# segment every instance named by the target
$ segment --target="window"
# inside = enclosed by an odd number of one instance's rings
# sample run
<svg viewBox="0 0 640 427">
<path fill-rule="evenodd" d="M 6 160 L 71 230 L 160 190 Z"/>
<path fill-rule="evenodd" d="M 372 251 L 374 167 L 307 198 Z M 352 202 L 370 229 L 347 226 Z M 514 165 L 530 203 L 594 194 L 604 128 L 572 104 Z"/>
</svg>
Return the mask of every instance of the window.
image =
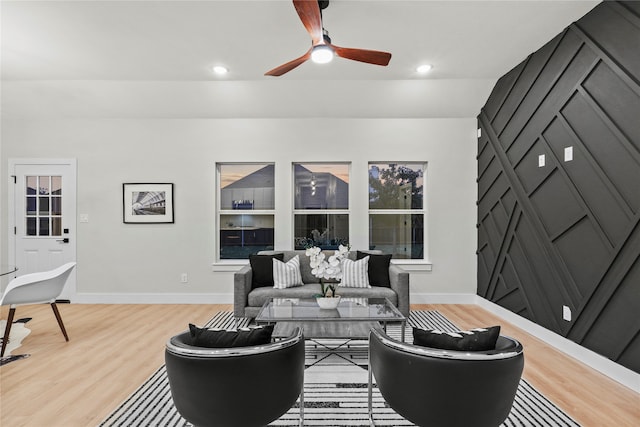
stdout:
<svg viewBox="0 0 640 427">
<path fill-rule="evenodd" d="M 323 249 L 337 249 L 338 245 L 348 243 L 349 239 L 349 163 L 293 163 L 294 186 L 294 249 L 303 249 L 309 246 L 317 246 Z"/>
<path fill-rule="evenodd" d="M 274 248 L 274 237 L 275 187 L 274 185 L 275 169 L 273 164 L 234 164 L 217 164 L 217 173 L 219 186 L 218 209 L 218 255 L 219 260 L 232 259 L 248 259 L 250 254 L 254 254 L 261 250 L 269 250 Z"/>
<path fill-rule="evenodd" d="M 26 226 L 25 228 L 27 236 L 62 236 L 62 176 L 26 176 Z"/>
<path fill-rule="evenodd" d="M 370 249 L 379 249 L 386 253 L 392 253 L 394 259 L 424 259 L 424 225 L 425 221 L 424 180 L 425 163 L 369 163 L 369 241 Z"/>
</svg>

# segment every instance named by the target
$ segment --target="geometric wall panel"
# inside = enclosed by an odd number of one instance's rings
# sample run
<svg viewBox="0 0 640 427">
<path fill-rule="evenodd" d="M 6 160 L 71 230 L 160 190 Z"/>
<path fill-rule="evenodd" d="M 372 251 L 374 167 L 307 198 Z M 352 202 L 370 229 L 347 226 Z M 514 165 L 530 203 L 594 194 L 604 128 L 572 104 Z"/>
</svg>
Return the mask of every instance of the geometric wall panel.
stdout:
<svg viewBox="0 0 640 427">
<path fill-rule="evenodd" d="M 483 135 L 478 140 L 478 224 L 478 294 L 495 303 L 639 373 L 640 372 L 640 47 L 640 2 L 607 2 L 599 5 L 517 66 L 498 81 L 477 119 Z M 570 322 L 563 319 L 563 306 L 568 306 L 573 314 Z"/>
</svg>

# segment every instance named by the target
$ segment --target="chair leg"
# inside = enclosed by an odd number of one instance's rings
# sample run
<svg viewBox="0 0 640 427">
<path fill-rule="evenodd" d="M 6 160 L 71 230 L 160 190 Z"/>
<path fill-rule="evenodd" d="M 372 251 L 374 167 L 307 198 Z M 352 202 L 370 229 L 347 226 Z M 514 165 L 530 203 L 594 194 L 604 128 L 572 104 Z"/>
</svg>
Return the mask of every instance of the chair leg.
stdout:
<svg viewBox="0 0 640 427">
<path fill-rule="evenodd" d="M 371 427 L 375 427 L 375 423 L 373 417 L 373 407 L 372 398 L 373 378 L 371 364 L 371 357 L 369 353 L 368 381 L 368 410 L 369 422 Z"/>
<path fill-rule="evenodd" d="M 304 384 L 303 384 L 299 399 L 299 426 L 302 427 L 304 426 Z"/>
<path fill-rule="evenodd" d="M 58 323 L 64 336 L 66 341 L 69 341 L 69 339 L 66 331 L 61 317 L 56 304 L 55 302 L 52 302 L 51 305 Z"/>
<path fill-rule="evenodd" d="M 10 307 L 10 308 L 4 334 L 2 343 L 2 347 L 0 351 L 0 357 L 4 356 L 5 350 L 7 346 L 9 338 L 9 336 L 12 325 L 15 312 L 15 308 L 14 307 Z"/>
</svg>

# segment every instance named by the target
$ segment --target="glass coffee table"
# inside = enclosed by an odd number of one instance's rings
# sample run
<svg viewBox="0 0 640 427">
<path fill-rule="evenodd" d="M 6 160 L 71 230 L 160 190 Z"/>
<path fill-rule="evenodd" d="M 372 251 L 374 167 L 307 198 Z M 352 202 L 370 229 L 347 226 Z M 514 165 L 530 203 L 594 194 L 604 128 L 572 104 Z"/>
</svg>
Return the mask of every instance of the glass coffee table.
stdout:
<svg viewBox="0 0 640 427">
<path fill-rule="evenodd" d="M 406 318 L 387 298 L 342 298 L 336 309 L 321 309 L 315 299 L 302 299 L 288 298 L 284 299 L 272 298 L 264 304 L 255 319 L 256 324 L 275 324 L 273 338 L 281 338 L 289 336 L 295 327 L 302 326 L 305 337 L 310 339 L 325 338 L 368 339 L 370 329 L 374 327 L 386 329 L 387 323 L 400 323 L 402 339 L 404 341 Z"/>
</svg>

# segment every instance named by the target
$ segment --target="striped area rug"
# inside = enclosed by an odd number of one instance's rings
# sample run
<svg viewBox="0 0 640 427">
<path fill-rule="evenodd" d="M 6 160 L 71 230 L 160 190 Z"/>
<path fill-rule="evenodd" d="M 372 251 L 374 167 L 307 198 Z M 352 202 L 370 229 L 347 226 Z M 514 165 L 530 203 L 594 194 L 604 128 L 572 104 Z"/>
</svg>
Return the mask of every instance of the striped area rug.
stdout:
<svg viewBox="0 0 640 427">
<path fill-rule="evenodd" d="M 368 426 L 367 399 L 367 340 L 354 340 L 347 343 L 343 340 L 318 340 L 306 342 L 307 351 L 305 377 L 305 426 L 331 426 L 335 427 Z M 106 427 L 118 426 L 189 427 L 189 423 L 182 419 L 173 406 L 164 366 L 156 371 L 149 379 L 99 425 Z M 503 427 L 575 427 L 579 425 L 523 379 L 520 384 L 512 410 Z M 409 426 L 413 425 L 393 411 L 385 402 L 378 390 L 374 387 L 374 418 L 377 426 Z M 436 311 L 413 311 L 409 320 L 409 326 L 447 330 L 456 330 L 456 326 Z M 246 318 L 237 324 L 230 312 L 220 312 L 204 326 L 230 329 L 249 325 Z M 299 408 L 297 404 L 270 426 L 297 426 Z M 400 340 L 400 326 L 389 325 L 387 332 L 391 336 Z M 406 340 L 411 342 L 412 335 L 409 327 L 406 333 Z"/>
</svg>

